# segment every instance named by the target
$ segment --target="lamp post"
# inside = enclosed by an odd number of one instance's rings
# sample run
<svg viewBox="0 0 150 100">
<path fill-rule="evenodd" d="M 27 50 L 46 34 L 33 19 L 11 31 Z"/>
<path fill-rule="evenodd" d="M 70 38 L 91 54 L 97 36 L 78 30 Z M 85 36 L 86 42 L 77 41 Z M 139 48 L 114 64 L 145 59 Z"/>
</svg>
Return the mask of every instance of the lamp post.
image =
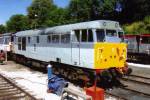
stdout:
<svg viewBox="0 0 150 100">
<path fill-rule="evenodd" d="M 36 20 L 37 16 L 39 15 L 35 14 L 34 16 L 35 18 L 34 29 L 36 29 L 36 22 L 37 24 Z"/>
</svg>

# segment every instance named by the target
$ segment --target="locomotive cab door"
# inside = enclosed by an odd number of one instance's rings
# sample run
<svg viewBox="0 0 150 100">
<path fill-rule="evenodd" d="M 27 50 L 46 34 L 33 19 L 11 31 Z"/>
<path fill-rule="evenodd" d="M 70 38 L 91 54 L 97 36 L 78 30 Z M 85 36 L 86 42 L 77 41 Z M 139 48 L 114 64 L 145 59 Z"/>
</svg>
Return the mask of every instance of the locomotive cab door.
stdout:
<svg viewBox="0 0 150 100">
<path fill-rule="evenodd" d="M 76 65 L 80 65 L 80 30 L 76 30 L 74 31 L 73 31 L 71 45 L 71 58 L 72 64 L 78 66 Z"/>
</svg>

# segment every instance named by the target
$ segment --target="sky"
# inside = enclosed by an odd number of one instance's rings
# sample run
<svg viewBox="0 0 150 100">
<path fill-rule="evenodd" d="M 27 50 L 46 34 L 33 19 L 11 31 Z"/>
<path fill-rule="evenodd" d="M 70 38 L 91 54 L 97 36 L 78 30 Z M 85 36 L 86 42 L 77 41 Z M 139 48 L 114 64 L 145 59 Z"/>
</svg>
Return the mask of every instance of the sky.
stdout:
<svg viewBox="0 0 150 100">
<path fill-rule="evenodd" d="M 0 24 L 5 24 L 6 22 L 7 21 L 8 21 L 11 16 L 15 14 L 27 14 L 27 7 L 30 6 L 31 2 L 32 4 L 32 0 L 0 0 Z M 68 4 L 70 0 L 54 0 L 54 4 L 55 4 L 60 7 L 66 7 Z"/>
</svg>

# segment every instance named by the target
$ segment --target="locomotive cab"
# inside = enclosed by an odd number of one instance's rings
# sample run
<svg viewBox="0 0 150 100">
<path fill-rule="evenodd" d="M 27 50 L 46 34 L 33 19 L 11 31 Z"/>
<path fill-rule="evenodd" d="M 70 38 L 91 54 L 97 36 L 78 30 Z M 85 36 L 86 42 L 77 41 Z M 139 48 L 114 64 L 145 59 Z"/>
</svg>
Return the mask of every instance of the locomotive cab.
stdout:
<svg viewBox="0 0 150 100">
<path fill-rule="evenodd" d="M 91 82 L 93 78 L 90 76 L 94 76 L 96 71 L 100 71 L 99 74 L 101 74 L 101 71 L 105 71 L 106 70 L 111 72 L 111 71 L 115 70 L 115 71 L 119 70 L 121 74 L 125 74 L 122 70 L 126 67 L 126 45 L 125 43 L 121 43 L 121 38 L 120 40 L 118 33 L 120 28 L 121 29 L 118 22 L 114 21 L 102 20 L 96 20 L 98 21 L 80 22 L 82 23 L 71 24 L 53 27 L 44 29 L 45 30 L 30 30 L 18 32 L 14 35 L 16 35 L 14 50 L 17 57 L 13 57 L 18 59 L 15 60 L 22 59 L 26 59 L 18 62 L 27 61 L 22 63 L 24 63 L 28 62 L 30 66 L 31 65 L 40 67 L 43 63 L 50 62 L 54 66 L 53 69 L 54 74 L 60 74 L 66 77 L 69 76 L 68 78 L 73 80 L 84 79 L 88 78 Z"/>
<path fill-rule="evenodd" d="M 97 42 L 110 42 L 117 43 L 121 42 L 121 40 L 118 36 L 117 30 L 111 29 L 104 29 L 106 30 L 102 29 L 96 29 L 96 32 Z"/>
<path fill-rule="evenodd" d="M 97 41 L 96 41 L 94 49 L 95 49 L 95 68 L 102 69 L 111 68 L 115 67 L 120 68 L 125 67 L 126 63 L 126 55 L 127 51 L 126 48 L 126 44 L 124 43 L 119 43 L 122 42 L 121 38 L 119 38 L 119 34 L 118 34 L 117 30 L 113 29 L 114 30 L 110 29 L 100 29 L 102 30 L 97 29 L 96 32 Z"/>
</svg>

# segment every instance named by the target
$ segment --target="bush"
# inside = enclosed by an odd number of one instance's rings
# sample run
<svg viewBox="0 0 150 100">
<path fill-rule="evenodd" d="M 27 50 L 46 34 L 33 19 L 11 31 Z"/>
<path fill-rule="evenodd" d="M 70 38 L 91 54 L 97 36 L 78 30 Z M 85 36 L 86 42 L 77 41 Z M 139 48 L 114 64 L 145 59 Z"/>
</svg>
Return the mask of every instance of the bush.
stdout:
<svg viewBox="0 0 150 100">
<path fill-rule="evenodd" d="M 127 24 L 123 26 L 124 29 L 126 34 L 142 34 L 142 33 L 146 34 L 150 34 L 150 16 L 146 16 L 143 21 L 141 21 L 135 22 L 131 24 Z"/>
</svg>

